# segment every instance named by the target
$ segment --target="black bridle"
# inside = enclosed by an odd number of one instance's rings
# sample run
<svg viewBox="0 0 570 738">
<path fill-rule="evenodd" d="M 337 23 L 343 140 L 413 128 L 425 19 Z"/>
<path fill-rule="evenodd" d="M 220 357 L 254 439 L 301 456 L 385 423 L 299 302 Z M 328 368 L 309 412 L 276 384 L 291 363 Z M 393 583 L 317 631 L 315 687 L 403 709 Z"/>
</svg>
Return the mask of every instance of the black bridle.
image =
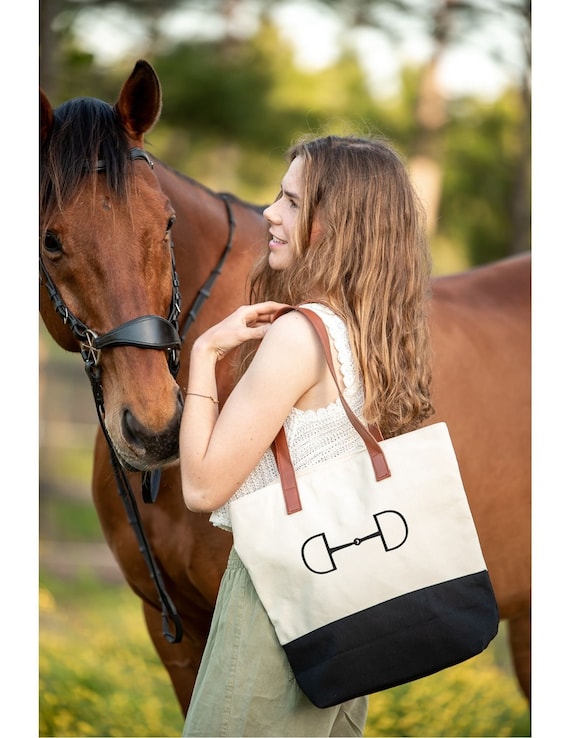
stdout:
<svg viewBox="0 0 570 738">
<path fill-rule="evenodd" d="M 181 310 L 180 287 L 174 260 L 174 245 L 171 239 L 172 298 L 168 319 L 155 315 L 140 316 L 112 329 L 105 334 L 99 335 L 70 312 L 45 267 L 40 253 L 40 280 L 44 285 L 57 313 L 68 326 L 79 343 L 85 370 L 90 380 L 99 422 L 108 445 L 113 469 L 119 493 L 127 511 L 128 519 L 136 535 L 139 547 L 156 587 L 162 610 L 163 635 L 171 644 L 182 640 L 183 630 L 179 615 L 165 588 L 161 574 L 146 536 L 136 501 L 124 469 L 120 463 L 104 422 L 104 405 L 101 374 L 100 356 L 103 349 L 121 346 L 132 346 L 167 351 L 170 372 L 175 379 L 180 368 L 180 353 L 183 340 L 195 320 L 202 305 L 208 297 L 232 247 L 235 222 L 229 200 L 225 195 L 220 195 L 226 206 L 229 225 L 229 235 L 220 259 L 196 295 L 184 324 L 182 332 L 178 332 L 178 320 Z M 142 495 L 146 504 L 156 501 L 160 485 L 161 470 L 142 473 Z M 130 160 L 143 159 L 152 169 L 154 165 L 148 154 L 141 148 L 130 148 Z M 106 167 L 104 160 L 98 160 L 94 168 L 86 167 L 92 171 L 104 171 Z M 169 629 L 169 620 L 174 623 L 174 633 Z"/>
</svg>

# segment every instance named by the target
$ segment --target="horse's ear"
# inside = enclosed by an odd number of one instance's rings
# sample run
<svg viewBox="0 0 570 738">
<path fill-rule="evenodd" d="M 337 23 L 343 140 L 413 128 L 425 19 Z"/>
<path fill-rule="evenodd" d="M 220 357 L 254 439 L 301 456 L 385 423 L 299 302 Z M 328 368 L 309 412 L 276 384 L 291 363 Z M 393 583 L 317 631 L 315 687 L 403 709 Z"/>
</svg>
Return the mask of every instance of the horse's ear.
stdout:
<svg viewBox="0 0 570 738">
<path fill-rule="evenodd" d="M 117 101 L 115 105 L 115 109 L 129 136 L 138 141 L 142 146 L 142 136 L 152 128 L 160 116 L 162 105 L 162 96 L 160 83 L 157 75 L 152 66 L 144 60 L 138 60 L 130 76 L 124 83 Z"/>
<path fill-rule="evenodd" d="M 53 113 L 53 109 L 49 101 L 44 92 L 40 89 L 40 143 L 44 142 L 48 136 L 52 128 L 54 115 Z"/>
</svg>

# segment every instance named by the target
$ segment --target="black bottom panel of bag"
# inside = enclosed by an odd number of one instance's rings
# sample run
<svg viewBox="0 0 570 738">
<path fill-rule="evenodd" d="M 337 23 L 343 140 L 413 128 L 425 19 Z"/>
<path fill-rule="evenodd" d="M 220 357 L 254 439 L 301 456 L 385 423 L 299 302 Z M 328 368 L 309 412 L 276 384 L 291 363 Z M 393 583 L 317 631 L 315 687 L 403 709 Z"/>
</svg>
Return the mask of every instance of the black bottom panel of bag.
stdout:
<svg viewBox="0 0 570 738">
<path fill-rule="evenodd" d="M 300 687 L 315 705 L 324 708 L 421 678 L 466 660 L 482 652 L 498 632 L 499 615 L 488 572 L 483 571 L 406 594 L 322 627 L 285 645 L 285 650 Z"/>
</svg>

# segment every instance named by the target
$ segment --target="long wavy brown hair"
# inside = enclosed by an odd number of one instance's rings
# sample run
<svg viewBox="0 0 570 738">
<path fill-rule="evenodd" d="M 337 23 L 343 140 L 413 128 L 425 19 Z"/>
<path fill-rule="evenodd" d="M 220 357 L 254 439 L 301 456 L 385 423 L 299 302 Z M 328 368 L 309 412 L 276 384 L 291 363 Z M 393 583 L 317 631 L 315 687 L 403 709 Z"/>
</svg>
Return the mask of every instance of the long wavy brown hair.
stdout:
<svg viewBox="0 0 570 738">
<path fill-rule="evenodd" d="M 296 257 L 287 269 L 277 272 L 268 266 L 268 253 L 258 262 L 251 275 L 250 298 L 252 302 L 275 300 L 294 305 L 310 301 L 325 303 L 346 321 L 352 347 L 362 374 L 365 396 L 364 419 L 388 437 L 413 429 L 433 413 L 430 396 L 431 362 L 427 315 L 431 261 L 426 235 L 424 211 L 416 195 L 403 160 L 384 139 L 328 136 L 301 140 L 288 151 L 288 162 L 300 156 L 303 162 L 303 185 L 298 222 L 293 244 Z M 244 346 L 240 373 L 244 371 L 255 349 Z"/>
</svg>

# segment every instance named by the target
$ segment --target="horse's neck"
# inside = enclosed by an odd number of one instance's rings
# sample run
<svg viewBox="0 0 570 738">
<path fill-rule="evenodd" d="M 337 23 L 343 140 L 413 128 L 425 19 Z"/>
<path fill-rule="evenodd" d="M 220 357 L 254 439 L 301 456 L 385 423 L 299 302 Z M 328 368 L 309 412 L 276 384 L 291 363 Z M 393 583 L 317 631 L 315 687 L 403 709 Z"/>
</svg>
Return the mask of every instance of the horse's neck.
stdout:
<svg viewBox="0 0 570 738">
<path fill-rule="evenodd" d="M 265 235 L 265 222 L 262 215 L 252 207 L 230 200 L 231 216 L 236 226 L 232 229 L 227 205 L 224 199 L 209 189 L 156 161 L 155 171 L 161 187 L 170 200 L 176 214 L 176 223 L 173 230 L 176 267 L 180 282 L 182 298 L 181 327 L 185 324 L 188 315 L 201 290 L 206 286 L 211 295 L 205 299 L 198 298 L 202 304 L 189 332 L 189 342 L 211 325 L 227 315 L 246 300 L 246 283 L 251 266 L 266 241 Z"/>
<path fill-rule="evenodd" d="M 223 210 L 223 204 L 218 195 L 208 188 L 202 185 L 195 180 L 179 172 L 168 167 L 159 161 L 155 161 L 155 170 L 157 178 L 164 192 L 169 198 L 176 212 L 177 219 L 188 220 L 188 226 L 198 229 L 209 227 L 214 229 L 222 223 L 220 216 Z"/>
<path fill-rule="evenodd" d="M 159 162 L 155 162 L 155 170 L 162 189 L 169 199 L 176 213 L 176 222 L 173 231 L 177 269 L 186 292 L 198 289 L 214 266 L 227 241 L 229 226 L 226 209 L 223 201 L 217 195 L 194 180 L 168 168 Z"/>
<path fill-rule="evenodd" d="M 156 161 L 155 170 L 160 184 L 175 209 L 177 221 L 174 232 L 176 251 L 184 250 L 183 262 L 193 265 L 188 279 L 196 285 L 201 283 L 221 255 L 230 235 L 230 213 L 224 198 L 194 180 Z M 260 211 L 253 206 L 230 198 L 230 212 L 235 224 L 230 257 L 235 275 L 229 288 L 233 292 L 240 287 L 242 295 L 246 278 L 252 263 L 261 253 L 267 242 L 267 225 Z M 232 257 L 237 251 L 240 255 L 239 264 Z"/>
</svg>

